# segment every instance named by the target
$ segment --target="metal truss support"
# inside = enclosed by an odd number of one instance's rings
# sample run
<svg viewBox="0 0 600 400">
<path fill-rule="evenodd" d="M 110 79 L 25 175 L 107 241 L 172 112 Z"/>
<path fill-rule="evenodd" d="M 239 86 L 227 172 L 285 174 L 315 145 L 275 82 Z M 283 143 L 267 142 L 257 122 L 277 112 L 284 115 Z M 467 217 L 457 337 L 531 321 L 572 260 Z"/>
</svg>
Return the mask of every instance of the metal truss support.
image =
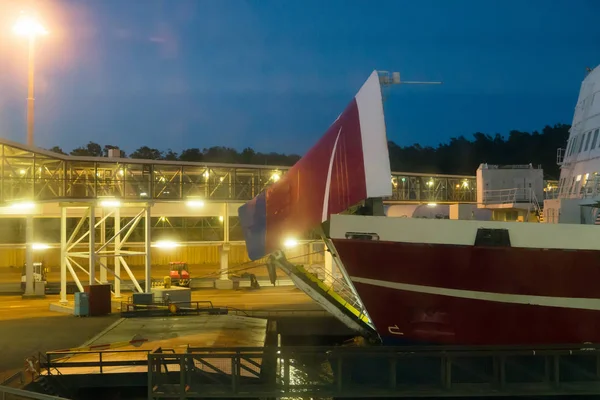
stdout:
<svg viewBox="0 0 600 400">
<path fill-rule="evenodd" d="M 104 284 L 108 282 L 108 272 L 114 277 L 114 297 L 121 297 L 123 278 L 120 271 L 124 269 L 132 283 L 135 291 L 142 292 L 151 292 L 151 254 L 150 250 L 151 240 L 151 216 L 150 205 L 144 204 L 142 210 L 130 220 L 122 226 L 120 209 L 118 207 L 103 209 L 102 216 L 98 222 L 96 218 L 96 207 L 93 203 L 75 206 L 62 206 L 61 215 L 61 295 L 60 300 L 63 304 L 67 302 L 66 294 L 67 270 L 69 271 L 79 290 L 83 292 L 83 286 L 76 272 L 75 267 L 87 275 L 89 284 Z M 143 251 L 122 250 L 142 219 L 145 220 L 144 234 L 145 238 Z M 144 255 L 145 263 L 145 288 L 143 289 L 134 275 L 126 260 L 126 257 Z M 67 220 L 68 208 L 85 208 L 85 212 L 67 241 Z M 114 235 L 107 240 L 105 222 L 110 217 L 114 217 Z M 76 259 L 88 259 L 88 269 L 84 268 Z M 100 227 L 100 243 L 96 243 L 95 229 Z M 107 266 L 109 257 L 114 259 L 114 271 Z M 87 250 L 78 248 L 87 237 Z M 96 264 L 100 266 L 100 280 L 96 276 Z M 87 219 L 88 227 L 87 231 L 80 233 Z"/>
</svg>

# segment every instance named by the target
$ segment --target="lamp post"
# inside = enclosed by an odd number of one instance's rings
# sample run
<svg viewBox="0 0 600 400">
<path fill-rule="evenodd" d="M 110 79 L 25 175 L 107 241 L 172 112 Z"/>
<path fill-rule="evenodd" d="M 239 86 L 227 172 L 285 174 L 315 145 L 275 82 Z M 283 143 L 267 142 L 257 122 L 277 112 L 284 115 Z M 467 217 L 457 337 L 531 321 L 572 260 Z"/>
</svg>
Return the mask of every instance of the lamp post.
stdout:
<svg viewBox="0 0 600 400">
<path fill-rule="evenodd" d="M 22 15 L 17 21 L 13 28 L 13 32 L 18 35 L 27 37 L 29 41 L 28 72 L 28 87 L 27 110 L 27 144 L 32 147 L 34 143 L 34 81 L 35 59 L 35 39 L 37 36 L 46 35 L 48 32 L 37 20 L 30 16 Z"/>
</svg>

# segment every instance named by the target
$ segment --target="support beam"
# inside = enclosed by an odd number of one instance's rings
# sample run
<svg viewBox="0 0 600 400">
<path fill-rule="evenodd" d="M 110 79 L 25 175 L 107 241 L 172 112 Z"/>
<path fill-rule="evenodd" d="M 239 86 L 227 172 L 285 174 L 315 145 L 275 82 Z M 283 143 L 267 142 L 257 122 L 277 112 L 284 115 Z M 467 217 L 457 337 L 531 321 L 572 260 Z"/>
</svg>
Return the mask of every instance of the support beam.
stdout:
<svg viewBox="0 0 600 400">
<path fill-rule="evenodd" d="M 60 304 L 67 304 L 67 265 L 66 261 L 67 243 L 67 207 L 61 207 L 61 218 L 60 233 L 61 237 L 60 252 L 61 250 L 60 259 L 61 267 L 60 274 L 60 281 L 61 285 L 60 294 Z"/>
<path fill-rule="evenodd" d="M 114 245 L 115 249 L 114 258 L 114 263 L 115 277 L 114 284 L 115 298 L 121 298 L 121 266 L 119 253 L 120 251 L 120 241 L 121 237 L 120 232 L 121 228 L 120 227 L 120 209 L 116 207 L 114 217 L 114 230 L 116 234 L 114 238 Z"/>
<path fill-rule="evenodd" d="M 95 206 L 90 204 L 89 213 L 89 274 L 89 285 L 95 285 L 95 269 L 96 265 L 95 260 L 96 260 L 95 247 Z"/>
<path fill-rule="evenodd" d="M 100 282 L 104 284 L 108 282 L 106 265 L 107 267 L 107 257 L 103 255 L 100 259 Z M 102 221 L 100 227 L 101 228 L 100 233 L 100 241 L 103 246 L 106 242 L 106 221 L 104 209 L 102 211 Z"/>
<path fill-rule="evenodd" d="M 223 280 L 227 280 L 229 279 L 228 272 L 228 267 L 229 253 L 230 247 L 229 243 L 225 243 L 221 246 L 220 251 L 220 279 Z"/>
<path fill-rule="evenodd" d="M 223 243 L 220 249 L 220 275 L 219 279 L 215 281 L 215 287 L 218 289 L 233 289 L 233 281 L 230 280 L 228 274 L 228 266 L 230 245 L 229 240 L 229 222 L 228 203 L 223 204 L 223 230 L 224 234 L 223 239 Z"/>
<path fill-rule="evenodd" d="M 25 278 L 26 276 L 25 285 L 25 289 L 24 296 L 32 296 L 35 294 L 34 289 L 34 280 L 33 257 L 33 239 L 34 221 L 32 215 L 27 215 L 26 220 L 26 257 Z"/>
<path fill-rule="evenodd" d="M 152 285 L 151 284 L 151 209 L 149 205 L 145 209 L 145 265 L 145 292 L 150 294 Z"/>
</svg>

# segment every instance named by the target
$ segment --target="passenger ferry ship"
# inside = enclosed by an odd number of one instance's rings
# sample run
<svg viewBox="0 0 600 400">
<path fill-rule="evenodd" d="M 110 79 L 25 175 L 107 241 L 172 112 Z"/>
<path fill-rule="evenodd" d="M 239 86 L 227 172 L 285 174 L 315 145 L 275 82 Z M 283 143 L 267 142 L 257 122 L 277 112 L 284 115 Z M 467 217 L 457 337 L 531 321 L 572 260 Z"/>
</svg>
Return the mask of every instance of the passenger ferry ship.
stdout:
<svg viewBox="0 0 600 400">
<path fill-rule="evenodd" d="M 559 183 L 558 199 L 544 202 L 548 222 L 596 224 L 599 219 L 597 203 L 600 198 L 600 74 L 600 66 L 590 71 L 582 83 L 566 149 L 557 149 L 557 162 L 561 167 L 561 173 Z"/>
<path fill-rule="evenodd" d="M 257 259 L 283 247 L 283 240 L 324 223 L 328 249 L 366 308 L 370 320 L 383 340 L 451 344 L 479 345 L 600 342 L 600 233 L 594 224 L 597 196 L 595 172 L 600 172 L 600 93 L 600 68 L 595 68 L 583 82 L 571 133 L 562 166 L 559 198 L 544 200 L 545 223 L 524 223 L 459 219 L 394 218 L 383 215 L 374 198 L 391 196 L 390 173 L 381 90 L 376 71 L 372 74 L 346 109 L 329 128 L 323 137 L 282 179 L 239 209 L 239 213 L 250 258 Z M 541 209 L 541 202 L 528 179 L 510 178 L 519 185 L 507 202 L 502 193 L 500 202 L 488 201 L 494 197 L 494 188 L 480 187 L 485 204 L 496 204 L 498 209 L 517 208 L 523 200 Z M 350 215 L 341 213 L 362 201 L 373 215 Z M 500 171 L 499 167 L 483 165 L 478 174 Z M 524 167 L 508 171 L 516 174 L 534 169 Z M 528 209 L 523 221 L 531 220 Z"/>
</svg>

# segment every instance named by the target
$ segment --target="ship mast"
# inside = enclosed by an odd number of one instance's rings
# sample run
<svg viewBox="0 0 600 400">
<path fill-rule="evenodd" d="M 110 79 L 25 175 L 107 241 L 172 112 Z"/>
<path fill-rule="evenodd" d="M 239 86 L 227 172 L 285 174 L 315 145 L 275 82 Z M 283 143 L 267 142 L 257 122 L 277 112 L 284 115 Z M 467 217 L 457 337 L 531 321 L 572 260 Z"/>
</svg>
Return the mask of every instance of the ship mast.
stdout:
<svg viewBox="0 0 600 400">
<path fill-rule="evenodd" d="M 378 71 L 379 79 L 380 84 L 382 88 L 382 96 L 384 103 L 387 97 L 387 93 L 392 85 L 397 85 L 403 84 L 422 85 L 439 85 L 444 83 L 441 81 L 405 81 L 401 80 L 400 72 Z"/>
</svg>

